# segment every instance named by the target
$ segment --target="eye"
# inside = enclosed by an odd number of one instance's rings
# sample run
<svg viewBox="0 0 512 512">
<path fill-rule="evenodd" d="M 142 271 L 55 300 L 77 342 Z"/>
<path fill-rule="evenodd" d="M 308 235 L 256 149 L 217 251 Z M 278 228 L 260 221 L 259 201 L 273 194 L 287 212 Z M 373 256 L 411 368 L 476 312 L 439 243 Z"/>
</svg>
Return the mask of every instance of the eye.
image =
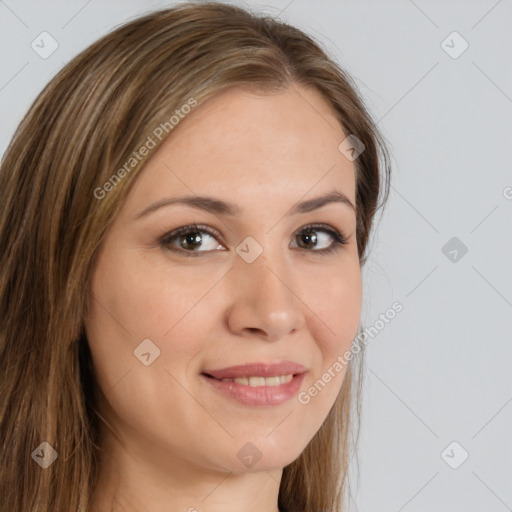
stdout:
<svg viewBox="0 0 512 512">
<path fill-rule="evenodd" d="M 215 236 L 220 236 L 213 230 L 207 226 L 193 224 L 191 225 L 181 227 L 167 234 L 160 240 L 160 244 L 169 250 L 176 252 L 181 252 L 188 256 L 199 256 L 198 252 L 208 252 L 208 251 L 222 248 L 222 245 L 213 242 Z M 203 246 L 203 241 L 204 237 L 199 234 L 201 233 L 206 234 L 206 237 L 212 240 L 207 247 L 207 251 L 201 251 L 193 250 L 199 246 Z M 176 239 L 179 244 L 179 248 L 172 242 Z"/>
<path fill-rule="evenodd" d="M 328 238 L 332 238 L 333 242 L 325 248 L 321 249 L 317 249 L 311 252 L 317 252 L 323 254 L 328 254 L 339 249 L 341 245 L 346 245 L 348 241 L 344 234 L 333 228 L 328 225 L 322 224 L 311 224 L 301 229 L 296 235 L 306 247 L 306 249 L 312 244 L 316 245 L 320 242 L 324 241 Z M 314 233 L 321 232 L 325 235 L 319 237 Z"/>
<path fill-rule="evenodd" d="M 214 240 L 221 235 L 207 226 L 194 224 L 181 227 L 167 234 L 160 240 L 160 244 L 166 249 L 175 252 L 179 252 L 187 256 L 198 256 L 203 252 L 210 252 L 216 250 L 222 250 L 223 246 Z M 306 226 L 296 233 L 295 236 L 300 242 L 298 248 L 303 249 L 322 254 L 327 254 L 332 252 L 338 250 L 340 246 L 348 243 L 347 238 L 336 229 L 324 224 L 312 224 Z M 322 245 L 329 237 L 333 240 L 326 248 L 316 249 L 318 244 Z M 199 247 L 207 247 L 201 251 L 195 249 Z M 323 233 L 323 236 L 318 236 L 314 233 Z M 205 244 L 205 240 L 210 243 Z M 315 249 L 311 250 L 312 245 Z"/>
</svg>

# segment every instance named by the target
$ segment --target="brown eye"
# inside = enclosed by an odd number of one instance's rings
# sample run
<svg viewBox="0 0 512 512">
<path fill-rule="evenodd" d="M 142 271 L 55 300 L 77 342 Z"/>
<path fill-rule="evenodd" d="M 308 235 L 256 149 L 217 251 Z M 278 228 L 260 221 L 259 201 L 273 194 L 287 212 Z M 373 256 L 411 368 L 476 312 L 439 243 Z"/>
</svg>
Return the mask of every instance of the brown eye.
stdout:
<svg viewBox="0 0 512 512">
<path fill-rule="evenodd" d="M 218 236 L 215 232 L 206 226 L 188 225 L 177 229 L 167 234 L 160 240 L 160 244 L 169 250 L 183 253 L 188 256 L 197 256 L 201 253 L 221 249 L 223 246 L 216 242 L 216 236 Z M 206 247 L 206 249 L 200 251 L 196 249 Z"/>
<path fill-rule="evenodd" d="M 313 224 L 303 228 L 295 235 L 299 241 L 300 239 L 299 248 L 323 254 L 327 254 L 338 249 L 340 245 L 344 245 L 348 243 L 346 237 L 335 229 L 323 224 Z M 324 248 L 316 249 L 319 245 L 324 245 L 327 237 L 334 240 L 331 244 Z M 317 236 L 317 233 L 323 233 L 323 235 Z"/>
<path fill-rule="evenodd" d="M 318 239 L 314 231 L 310 230 L 306 231 L 304 231 L 300 233 L 299 234 L 299 240 L 304 243 L 305 247 L 301 247 L 307 249 L 316 247 L 317 242 L 318 244 Z"/>
<path fill-rule="evenodd" d="M 183 249 L 194 249 L 198 247 L 202 242 L 202 238 L 199 234 L 199 232 L 192 232 L 187 234 L 178 236 L 178 238 L 180 245 Z"/>
</svg>

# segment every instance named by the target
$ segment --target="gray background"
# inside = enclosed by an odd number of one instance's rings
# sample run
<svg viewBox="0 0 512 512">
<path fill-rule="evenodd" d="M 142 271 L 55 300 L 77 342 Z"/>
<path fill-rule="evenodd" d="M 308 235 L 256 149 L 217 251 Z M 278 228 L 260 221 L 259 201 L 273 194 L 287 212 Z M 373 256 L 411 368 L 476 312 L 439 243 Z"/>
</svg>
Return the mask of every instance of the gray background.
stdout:
<svg viewBox="0 0 512 512">
<path fill-rule="evenodd" d="M 512 285 L 511 262 L 512 176 L 510 159 L 512 102 L 512 1 L 336 1 L 277 0 L 263 4 L 245 2 L 302 28 L 323 43 L 329 52 L 353 75 L 389 145 L 394 159 L 391 200 L 379 223 L 372 256 L 364 270 L 365 288 L 363 323 L 370 326 L 398 299 L 404 309 L 368 343 L 358 488 L 353 480 L 357 509 L 365 512 L 474 511 L 499 512 L 512 509 L 512 424 L 511 347 Z M 172 2 L 126 1 L 26 1 L 0 0 L 1 77 L 0 82 L 0 151 L 2 155 L 14 130 L 38 92 L 70 58 L 115 26 L 145 11 L 170 6 Z M 30 46 L 42 31 L 48 31 L 60 46 L 48 59 L 42 59 Z M 459 56 L 463 41 L 449 34 L 456 30 L 470 46 Z M 453 236 L 458 245 L 441 250 Z M 464 449 L 470 456 L 456 469 L 463 459 Z M 469 250 L 462 256 L 461 243 Z"/>
</svg>

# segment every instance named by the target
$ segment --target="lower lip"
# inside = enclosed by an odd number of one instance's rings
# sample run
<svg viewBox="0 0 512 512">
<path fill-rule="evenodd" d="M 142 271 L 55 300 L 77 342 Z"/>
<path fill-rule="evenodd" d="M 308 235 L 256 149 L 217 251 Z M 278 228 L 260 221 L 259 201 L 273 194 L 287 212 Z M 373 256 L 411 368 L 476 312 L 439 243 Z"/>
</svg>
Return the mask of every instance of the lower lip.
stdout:
<svg viewBox="0 0 512 512">
<path fill-rule="evenodd" d="M 246 385 L 239 384 L 233 381 L 223 381 L 202 375 L 200 375 L 219 391 L 233 398 L 240 403 L 251 406 L 273 406 L 282 404 L 297 394 L 305 374 L 305 372 L 294 376 L 290 382 L 276 386 L 259 386 L 253 387 Z"/>
</svg>

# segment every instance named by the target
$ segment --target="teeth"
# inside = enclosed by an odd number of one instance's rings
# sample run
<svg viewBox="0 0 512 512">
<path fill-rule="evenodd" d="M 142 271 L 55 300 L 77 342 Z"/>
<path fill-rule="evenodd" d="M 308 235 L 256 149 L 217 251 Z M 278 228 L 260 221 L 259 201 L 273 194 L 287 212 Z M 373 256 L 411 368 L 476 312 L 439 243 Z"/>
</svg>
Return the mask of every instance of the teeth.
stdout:
<svg viewBox="0 0 512 512">
<path fill-rule="evenodd" d="M 225 378 L 219 380 L 229 382 L 235 382 L 242 385 L 247 385 L 251 387 L 264 386 L 278 386 L 289 382 L 293 379 L 293 374 L 286 375 L 269 377 L 260 377 L 254 376 L 235 378 Z"/>
</svg>

